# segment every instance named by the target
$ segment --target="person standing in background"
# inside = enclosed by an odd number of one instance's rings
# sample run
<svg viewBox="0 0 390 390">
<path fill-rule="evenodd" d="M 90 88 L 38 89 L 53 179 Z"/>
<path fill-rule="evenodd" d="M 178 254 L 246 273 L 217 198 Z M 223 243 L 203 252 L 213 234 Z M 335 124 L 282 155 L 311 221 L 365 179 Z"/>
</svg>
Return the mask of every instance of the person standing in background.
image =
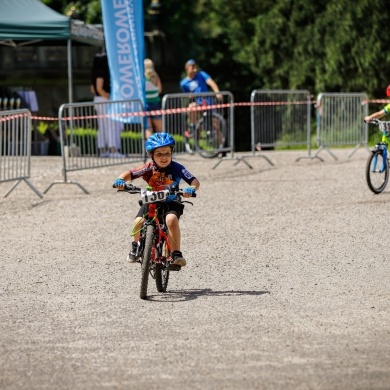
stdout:
<svg viewBox="0 0 390 390">
<path fill-rule="evenodd" d="M 192 94 L 209 92 L 209 87 L 216 93 L 220 92 L 219 88 L 217 84 L 211 77 L 211 76 L 204 71 L 198 71 L 197 65 L 194 59 L 189 59 L 185 64 L 186 77 L 181 80 L 180 84 L 181 90 L 185 93 L 187 92 Z M 189 108 L 194 107 L 201 106 L 204 100 L 207 105 L 212 104 L 212 102 L 210 98 L 195 97 L 195 101 L 189 104 Z M 199 111 L 189 111 L 190 124 L 190 128 L 194 128 L 194 124 L 197 122 L 199 115 Z M 219 101 L 223 99 L 221 94 L 217 94 L 216 96 Z"/>
<path fill-rule="evenodd" d="M 162 92 L 162 84 L 159 76 L 155 70 L 154 65 L 152 59 L 146 58 L 144 62 L 145 89 L 146 105 L 145 109 L 148 111 L 161 110 L 161 102 L 160 95 Z M 162 115 L 149 115 L 147 118 L 147 124 L 145 121 L 145 138 L 148 139 L 153 133 L 158 132 L 162 132 Z"/>
<path fill-rule="evenodd" d="M 120 153 L 121 145 L 121 132 L 123 129 L 123 124 L 120 122 L 106 117 L 108 110 L 108 105 L 106 104 L 110 99 L 110 92 L 111 88 L 110 79 L 110 73 L 107 54 L 100 50 L 96 55 L 93 62 L 91 86 L 91 92 L 94 96 L 95 107 L 96 112 L 98 116 L 97 120 L 98 124 L 98 129 L 97 142 L 100 157 L 113 157 L 111 158 L 125 157 Z"/>
</svg>

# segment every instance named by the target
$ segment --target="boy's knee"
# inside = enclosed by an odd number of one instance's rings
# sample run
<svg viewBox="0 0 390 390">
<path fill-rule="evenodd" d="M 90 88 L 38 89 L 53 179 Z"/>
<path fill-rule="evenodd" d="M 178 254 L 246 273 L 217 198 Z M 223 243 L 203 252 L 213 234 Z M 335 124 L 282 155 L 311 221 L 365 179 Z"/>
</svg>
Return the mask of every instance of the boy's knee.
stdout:
<svg viewBox="0 0 390 390">
<path fill-rule="evenodd" d="M 143 218 L 141 217 L 137 217 L 134 221 L 133 226 L 136 227 L 143 223 Z"/>
<path fill-rule="evenodd" d="M 168 214 L 166 217 L 166 223 L 168 227 L 177 225 L 179 221 L 176 215 L 174 214 Z"/>
</svg>

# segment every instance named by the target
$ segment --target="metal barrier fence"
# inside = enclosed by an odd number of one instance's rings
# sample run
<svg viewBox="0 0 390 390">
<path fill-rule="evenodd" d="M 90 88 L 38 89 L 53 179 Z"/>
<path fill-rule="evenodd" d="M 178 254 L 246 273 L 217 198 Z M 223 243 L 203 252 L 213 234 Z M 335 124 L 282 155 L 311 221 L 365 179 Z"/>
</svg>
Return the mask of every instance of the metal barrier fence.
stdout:
<svg viewBox="0 0 390 390">
<path fill-rule="evenodd" d="M 365 93 L 320 93 L 317 99 L 317 141 L 318 149 L 316 156 L 324 149 L 336 160 L 336 156 L 330 151 L 329 146 L 348 145 L 356 145 L 349 157 L 351 157 L 360 146 L 365 146 L 368 150 L 368 126 L 363 121 L 364 117 L 368 114 L 368 105 L 363 103 L 369 99 Z"/>
<path fill-rule="evenodd" d="M 44 192 L 45 194 L 54 184 L 77 184 L 85 193 L 89 193 L 79 182 L 71 181 L 67 178 L 67 172 L 104 167 L 146 160 L 144 145 L 145 136 L 144 127 L 143 107 L 140 100 L 118 101 L 70 104 L 64 104 L 60 107 L 58 116 L 63 164 L 63 180 L 53 182 Z"/>
<path fill-rule="evenodd" d="M 187 93 L 168 94 L 164 96 L 162 100 L 163 118 L 163 130 L 176 136 L 177 141 L 176 153 L 186 153 L 185 138 L 190 136 L 190 128 L 191 118 L 195 129 L 197 126 L 197 122 L 199 121 L 210 112 L 213 118 L 218 118 L 218 120 L 226 131 L 226 140 L 224 144 L 224 148 L 219 150 L 226 153 L 231 153 L 231 158 L 234 158 L 234 100 L 233 95 L 227 91 L 222 91 L 218 93 L 199 93 L 191 95 Z M 194 103 L 198 103 L 189 109 L 189 104 Z M 217 165 L 223 160 L 221 158 Z M 195 135 L 191 133 L 191 138 Z"/>
<path fill-rule="evenodd" d="M 0 182 L 15 181 L 14 185 L 7 191 L 4 197 L 7 197 L 18 184 L 23 181 L 42 199 L 42 194 L 32 185 L 28 179 L 30 178 L 31 162 L 31 114 L 29 110 L 25 109 L 18 109 L 20 110 L 4 111 L 0 112 Z"/>
<path fill-rule="evenodd" d="M 243 156 L 242 159 L 250 157 L 261 157 L 265 159 L 272 165 L 274 165 L 265 155 L 260 153 L 262 150 L 271 149 L 276 147 L 299 146 L 306 146 L 308 150 L 308 157 L 311 158 L 311 128 L 310 124 L 311 112 L 311 97 L 309 91 L 303 90 L 253 90 L 250 97 L 251 107 L 251 156 Z"/>
</svg>

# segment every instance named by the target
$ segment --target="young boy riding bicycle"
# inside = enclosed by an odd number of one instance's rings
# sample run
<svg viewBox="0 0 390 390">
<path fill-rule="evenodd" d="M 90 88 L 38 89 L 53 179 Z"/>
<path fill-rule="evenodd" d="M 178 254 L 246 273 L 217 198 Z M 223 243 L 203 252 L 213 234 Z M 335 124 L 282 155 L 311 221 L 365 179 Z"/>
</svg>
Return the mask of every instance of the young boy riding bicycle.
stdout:
<svg viewBox="0 0 390 390">
<path fill-rule="evenodd" d="M 199 181 L 182 165 L 177 162 L 172 160 L 172 156 L 174 149 L 175 141 L 171 135 L 167 133 L 155 133 L 146 140 L 145 147 L 152 161 L 144 164 L 139 167 L 132 170 L 123 172 L 114 182 L 113 186 L 122 191 L 126 182 L 139 178 L 143 178 L 151 188 L 152 190 L 157 191 L 174 187 L 179 188 L 179 184 L 182 178 L 189 186 L 183 190 L 185 197 L 191 197 L 198 189 L 200 185 Z M 175 195 L 170 195 L 166 203 L 165 214 L 165 222 L 168 229 L 168 237 L 171 247 L 173 260 L 172 264 L 180 266 L 185 266 L 186 262 L 180 250 L 180 246 L 181 236 L 179 222 L 180 217 L 183 213 L 184 205 L 175 201 Z M 140 229 L 144 220 L 143 216 L 147 214 L 147 205 L 142 205 L 134 221 L 132 231 L 134 238 L 130 252 L 128 256 L 128 261 L 132 263 L 138 261 L 137 254 L 138 242 L 140 234 Z"/>
</svg>

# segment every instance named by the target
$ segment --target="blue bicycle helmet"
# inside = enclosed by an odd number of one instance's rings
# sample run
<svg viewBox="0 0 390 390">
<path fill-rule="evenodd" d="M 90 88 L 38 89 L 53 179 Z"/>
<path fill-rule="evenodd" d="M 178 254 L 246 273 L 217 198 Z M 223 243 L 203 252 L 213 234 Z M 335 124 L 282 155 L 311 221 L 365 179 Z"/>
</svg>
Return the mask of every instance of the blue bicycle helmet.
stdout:
<svg viewBox="0 0 390 390">
<path fill-rule="evenodd" d="M 153 152 L 157 148 L 169 146 L 173 148 L 175 145 L 175 141 L 171 135 L 167 133 L 161 132 L 163 133 L 157 132 L 152 135 L 146 140 L 145 147 L 147 152 L 149 153 Z"/>
</svg>

